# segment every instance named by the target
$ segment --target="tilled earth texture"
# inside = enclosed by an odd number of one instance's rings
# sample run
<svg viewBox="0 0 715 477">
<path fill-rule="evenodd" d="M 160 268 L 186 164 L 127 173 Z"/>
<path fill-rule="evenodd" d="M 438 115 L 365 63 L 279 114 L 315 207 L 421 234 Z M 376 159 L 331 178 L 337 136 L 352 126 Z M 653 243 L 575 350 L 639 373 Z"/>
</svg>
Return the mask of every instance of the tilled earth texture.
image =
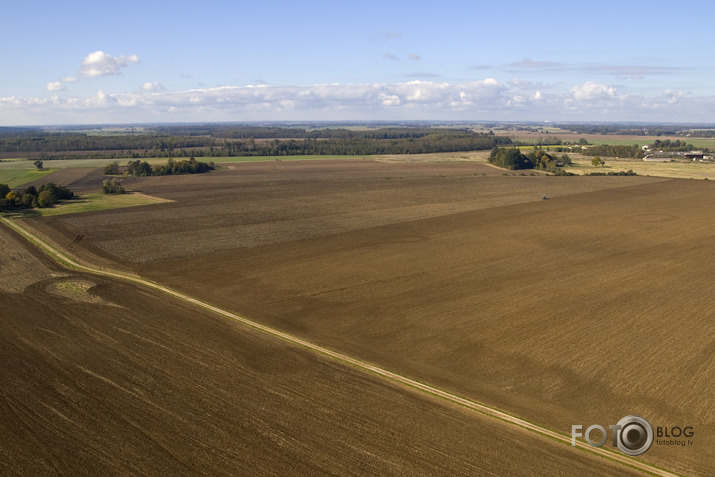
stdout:
<svg viewBox="0 0 715 477">
<path fill-rule="evenodd" d="M 95 256 L 187 293 L 314 342 L 508 412 L 568 435 L 573 424 L 607 426 L 630 414 L 645 416 L 655 427 L 693 427 L 692 446 L 656 444 L 638 459 L 687 475 L 712 475 L 714 467 L 715 381 L 714 289 L 715 263 L 715 188 L 711 182 L 640 177 L 551 177 L 505 172 L 480 164 L 421 164 L 360 161 L 276 163 L 240 164 L 201 176 L 156 178 L 134 186 L 145 193 L 176 201 L 168 204 L 26 221 L 79 256 Z M 516 451 L 509 462 L 532 457 Z"/>
</svg>

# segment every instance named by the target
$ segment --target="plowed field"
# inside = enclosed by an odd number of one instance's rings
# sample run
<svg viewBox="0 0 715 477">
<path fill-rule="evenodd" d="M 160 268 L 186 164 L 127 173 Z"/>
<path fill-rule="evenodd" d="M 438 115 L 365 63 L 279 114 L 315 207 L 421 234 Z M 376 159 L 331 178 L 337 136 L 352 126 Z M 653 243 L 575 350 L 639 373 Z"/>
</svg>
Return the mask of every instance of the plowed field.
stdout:
<svg viewBox="0 0 715 477">
<path fill-rule="evenodd" d="M 238 165 L 232 170 L 136 185 L 143 192 L 177 201 L 170 204 L 30 221 L 35 227 L 65 245 L 82 236 L 72 249 L 80 256 L 89 250 L 157 281 L 310 340 L 504 410 L 567 434 L 573 424 L 613 424 L 629 413 L 645 416 L 656 426 L 691 426 L 696 430 L 692 447 L 655 445 L 640 459 L 689 475 L 711 475 L 714 466 L 715 336 L 713 332 L 715 257 L 715 188 L 709 182 L 635 177 L 579 177 L 507 176 L 488 166 L 469 164 L 384 164 L 358 161 L 335 163 L 269 163 Z"/>
<path fill-rule="evenodd" d="M 624 467 L 535 434 L 393 384 L 251 330 L 240 325 L 141 288 L 103 278 L 61 270 L 26 244 L 23 253 L 33 256 L 33 265 L 41 271 L 67 276 L 52 279 L 39 275 L 21 291 L 0 290 L 0 474 L 25 476 L 54 475 L 470 475 L 591 475 L 596 468 L 600 475 L 640 475 Z M 1 224 L 0 237 L 7 243 L 23 242 Z"/>
</svg>

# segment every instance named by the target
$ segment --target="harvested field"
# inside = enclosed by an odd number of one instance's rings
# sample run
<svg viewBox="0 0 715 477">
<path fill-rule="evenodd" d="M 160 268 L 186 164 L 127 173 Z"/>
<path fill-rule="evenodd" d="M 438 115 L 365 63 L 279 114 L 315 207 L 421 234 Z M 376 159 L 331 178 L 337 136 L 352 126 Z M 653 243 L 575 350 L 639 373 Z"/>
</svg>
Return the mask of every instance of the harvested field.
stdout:
<svg viewBox="0 0 715 477">
<path fill-rule="evenodd" d="M 710 182 L 631 177 L 583 177 L 505 176 L 482 164 L 390 164 L 353 161 L 341 163 L 252 163 L 226 171 L 142 185 L 141 191 L 177 201 L 170 204 L 30 221 L 33 226 L 65 245 L 79 234 L 85 237 L 73 250 L 81 256 L 87 249 L 162 283 L 318 343 L 487 404 L 567 434 L 573 424 L 613 424 L 627 414 L 646 416 L 655 426 L 694 426 L 696 433 L 693 447 L 653 446 L 641 459 L 687 475 L 709 475 L 715 466 L 714 409 L 715 341 L 712 330 L 715 265 L 709 258 L 715 253 L 712 210 L 715 192 Z"/>
<path fill-rule="evenodd" d="M 642 475 L 632 470 L 527 431 L 398 386 L 194 308 L 147 290 L 104 278 L 72 272 L 70 278 L 39 281 L 18 294 L 0 291 L 0 410 L 0 474 L 21 476 L 56 475 L 475 475 L 494 473 L 506 475 L 591 475 L 597 467 L 599 475 Z M 42 257 L 38 266 L 60 273 L 65 273 Z M 75 299 L 88 293 L 93 299 Z M 3 235 L 11 233 L 0 224 Z"/>
</svg>

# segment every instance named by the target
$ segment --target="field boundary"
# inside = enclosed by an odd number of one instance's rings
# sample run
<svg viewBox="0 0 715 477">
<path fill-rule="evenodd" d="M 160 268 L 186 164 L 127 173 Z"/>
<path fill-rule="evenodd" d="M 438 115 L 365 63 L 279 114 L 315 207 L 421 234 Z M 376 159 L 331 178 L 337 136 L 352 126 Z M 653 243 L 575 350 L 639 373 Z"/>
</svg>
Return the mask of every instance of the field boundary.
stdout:
<svg viewBox="0 0 715 477">
<path fill-rule="evenodd" d="M 298 337 L 259 323 L 234 313 L 202 301 L 158 283 L 125 273 L 104 269 L 82 264 L 61 251 L 59 247 L 39 238 L 16 221 L 2 216 L 0 221 L 27 240 L 65 268 L 128 281 L 159 291 L 185 302 L 190 303 L 200 308 L 241 323 L 254 329 L 328 357 L 366 372 L 377 375 L 387 380 L 442 399 L 504 422 L 533 432 L 542 436 L 553 439 L 570 446 L 572 441 L 570 436 L 530 422 L 497 409 L 436 387 L 395 373 L 370 363 L 310 342 Z M 617 452 L 602 448 L 592 447 L 581 441 L 577 441 L 575 447 L 626 466 L 658 476 L 669 477 L 678 476 L 676 474 Z"/>
</svg>

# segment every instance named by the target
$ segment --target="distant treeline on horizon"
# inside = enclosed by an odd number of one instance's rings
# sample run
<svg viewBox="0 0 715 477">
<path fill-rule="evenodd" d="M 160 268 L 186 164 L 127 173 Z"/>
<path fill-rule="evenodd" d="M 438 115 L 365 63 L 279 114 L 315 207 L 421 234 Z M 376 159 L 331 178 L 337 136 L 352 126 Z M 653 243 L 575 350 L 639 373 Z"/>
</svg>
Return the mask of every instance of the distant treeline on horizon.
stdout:
<svg viewBox="0 0 715 477">
<path fill-rule="evenodd" d="M 410 154 L 486 150 L 501 146 L 520 145 L 520 141 L 507 137 L 510 131 L 544 132 L 545 136 L 538 144 L 549 145 L 567 144 L 545 130 L 556 128 L 578 134 L 685 135 L 692 137 L 715 137 L 715 129 L 694 129 L 694 124 L 687 127 L 670 125 L 600 124 L 516 123 L 483 123 L 457 126 L 453 123 L 403 122 L 399 126 L 378 127 L 384 123 L 355 123 L 354 128 L 343 124 L 326 127 L 326 123 L 270 125 L 264 124 L 186 124 L 135 126 L 78 126 L 54 127 L 0 128 L 0 157 L 10 157 L 14 154 L 31 159 L 134 158 L 171 157 L 279 156 L 302 155 L 355 155 Z"/>
<path fill-rule="evenodd" d="M 352 130 L 340 128 L 311 129 L 252 126 L 160 126 L 137 132 L 100 134 L 96 133 L 31 131 L 0 134 L 0 153 L 30 153 L 41 159 L 109 158 L 188 157 L 322 155 L 349 155 L 404 154 L 484 150 L 511 143 L 510 138 L 464 129 L 436 128 L 388 128 Z"/>
</svg>

